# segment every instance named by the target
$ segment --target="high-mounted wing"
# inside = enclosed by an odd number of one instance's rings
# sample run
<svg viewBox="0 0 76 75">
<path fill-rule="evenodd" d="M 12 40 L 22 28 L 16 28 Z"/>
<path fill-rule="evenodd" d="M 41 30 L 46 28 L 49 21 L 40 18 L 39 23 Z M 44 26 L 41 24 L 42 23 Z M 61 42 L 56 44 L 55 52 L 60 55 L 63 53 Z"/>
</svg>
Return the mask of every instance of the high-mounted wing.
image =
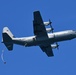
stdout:
<svg viewBox="0 0 76 75">
<path fill-rule="evenodd" d="M 32 14 L 34 14 L 34 22 L 33 20 L 34 33 L 37 37 L 42 37 L 43 36 L 48 37 L 47 34 L 45 27 L 43 23 L 43 21 L 39 11 L 36 11 Z"/>
<path fill-rule="evenodd" d="M 48 37 L 45 26 L 43 22 L 42 18 L 39 11 L 36 11 L 32 14 L 34 14 L 34 22 L 33 20 L 34 33 L 37 37 L 44 37 L 48 38 Z M 48 57 L 53 56 L 53 54 L 52 49 L 50 45 L 44 45 L 46 46 L 42 45 L 39 47 L 43 50 L 42 51 L 46 53 Z"/>
<path fill-rule="evenodd" d="M 53 53 L 52 49 L 50 45 L 45 45 L 47 46 L 41 46 L 39 47 L 43 50 L 42 51 L 46 53 L 48 57 L 54 56 Z"/>
</svg>

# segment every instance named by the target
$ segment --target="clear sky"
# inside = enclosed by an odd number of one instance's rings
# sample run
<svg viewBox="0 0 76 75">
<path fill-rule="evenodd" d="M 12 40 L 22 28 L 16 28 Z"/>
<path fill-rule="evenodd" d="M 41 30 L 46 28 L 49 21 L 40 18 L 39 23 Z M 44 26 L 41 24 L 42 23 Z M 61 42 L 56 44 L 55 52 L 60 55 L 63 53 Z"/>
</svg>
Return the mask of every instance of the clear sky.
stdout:
<svg viewBox="0 0 76 75">
<path fill-rule="evenodd" d="M 55 33 L 57 31 L 69 30 L 71 29 L 76 30 L 76 0 L 0 0 L 0 40 L 2 40 L 2 30 L 4 26 L 10 27 L 9 28 L 16 37 L 21 37 L 26 36 L 24 37 L 34 35 L 33 32 L 33 13 L 35 10 L 39 10 L 41 13 L 42 17 L 44 21 L 48 21 L 50 18 L 53 23 L 52 24 L 52 25 L 54 28 Z M 3 64 L 2 60 L 0 58 L 0 75 L 76 75 L 76 39 L 74 39 L 70 41 L 60 42 L 59 43 L 59 50 L 55 49 L 54 51 L 53 49 L 54 55 L 54 57 L 52 57 L 48 58 L 45 53 L 44 54 L 38 46 L 30 47 L 25 47 L 17 45 L 14 45 L 14 47 L 13 51 L 9 52 L 5 47 L 4 44 L 0 43 L 0 56 L 3 49 L 5 49 L 4 56 L 5 61 L 6 59 L 7 64 Z"/>
</svg>

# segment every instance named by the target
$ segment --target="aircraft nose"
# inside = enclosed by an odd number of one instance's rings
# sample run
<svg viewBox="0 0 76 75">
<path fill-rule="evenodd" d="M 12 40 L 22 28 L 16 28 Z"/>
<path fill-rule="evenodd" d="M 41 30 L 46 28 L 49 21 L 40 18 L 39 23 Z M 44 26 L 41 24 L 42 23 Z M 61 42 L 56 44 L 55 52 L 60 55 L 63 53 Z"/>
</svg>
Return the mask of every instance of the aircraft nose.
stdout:
<svg viewBox="0 0 76 75">
<path fill-rule="evenodd" d="M 75 36 L 76 38 L 76 31 L 74 31 Z"/>
<path fill-rule="evenodd" d="M 75 39 L 76 37 L 76 31 L 74 30 L 72 30 L 72 34 Z"/>
</svg>

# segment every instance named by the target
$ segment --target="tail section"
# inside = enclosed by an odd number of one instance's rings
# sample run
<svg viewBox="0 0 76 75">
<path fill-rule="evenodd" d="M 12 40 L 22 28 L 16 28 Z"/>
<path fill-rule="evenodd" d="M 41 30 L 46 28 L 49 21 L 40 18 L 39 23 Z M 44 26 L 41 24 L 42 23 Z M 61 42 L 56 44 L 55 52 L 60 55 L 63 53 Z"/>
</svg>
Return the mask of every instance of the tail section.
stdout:
<svg viewBox="0 0 76 75">
<path fill-rule="evenodd" d="M 9 27 L 4 27 L 3 30 L 2 34 L 3 40 L 3 42 L 7 48 L 7 49 L 11 51 L 13 48 L 13 43 L 12 38 L 14 38 L 14 36 L 8 28 Z"/>
</svg>

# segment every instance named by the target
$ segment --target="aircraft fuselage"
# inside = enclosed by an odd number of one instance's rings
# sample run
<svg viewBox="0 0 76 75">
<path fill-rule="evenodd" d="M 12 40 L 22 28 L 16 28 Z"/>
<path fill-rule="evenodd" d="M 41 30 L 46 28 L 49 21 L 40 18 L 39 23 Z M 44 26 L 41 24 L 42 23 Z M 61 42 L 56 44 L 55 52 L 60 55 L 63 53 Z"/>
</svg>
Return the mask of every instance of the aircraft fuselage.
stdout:
<svg viewBox="0 0 76 75">
<path fill-rule="evenodd" d="M 37 46 L 41 45 L 52 44 L 56 42 L 65 41 L 66 40 L 70 40 L 74 38 L 76 38 L 76 31 L 72 30 L 68 30 L 66 31 L 62 31 L 53 33 L 49 33 L 48 35 L 48 39 L 47 37 L 39 37 L 39 38 L 35 36 L 26 37 L 20 38 L 13 38 L 13 43 L 16 44 L 22 45 L 25 46 L 36 46 L 37 44 Z"/>
<path fill-rule="evenodd" d="M 34 36 L 27 37 L 23 37 L 19 38 L 15 37 L 11 32 L 8 27 L 4 27 L 3 29 L 2 36 L 3 37 L 2 44 L 3 42 L 9 51 L 13 50 L 13 44 L 16 44 L 21 45 L 26 47 L 29 46 L 39 46 L 40 47 L 42 51 L 46 53 L 48 57 L 54 56 L 52 49 L 53 49 L 57 48 L 58 50 L 58 46 L 59 46 L 57 42 L 69 40 L 76 38 L 76 31 L 72 30 L 69 30 L 57 32 L 53 32 L 54 29 L 51 24 L 53 23 L 50 21 L 50 20 L 46 22 L 44 22 L 39 11 L 34 11 L 33 14 L 34 17 L 33 22 L 33 27 L 34 31 L 33 29 Z M 45 26 L 48 26 L 49 24 L 50 28 Z"/>
</svg>

